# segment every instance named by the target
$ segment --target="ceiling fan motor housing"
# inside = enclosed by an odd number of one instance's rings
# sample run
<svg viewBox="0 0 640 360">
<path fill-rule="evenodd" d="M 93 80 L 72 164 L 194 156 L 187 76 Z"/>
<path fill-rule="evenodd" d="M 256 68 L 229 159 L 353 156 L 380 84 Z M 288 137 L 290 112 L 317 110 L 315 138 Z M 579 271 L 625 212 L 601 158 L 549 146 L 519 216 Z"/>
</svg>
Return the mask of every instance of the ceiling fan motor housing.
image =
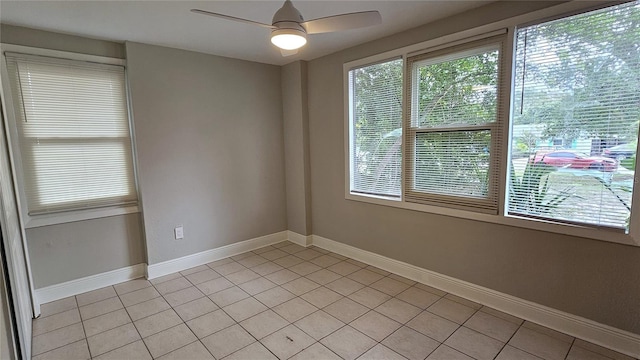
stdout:
<svg viewBox="0 0 640 360">
<path fill-rule="evenodd" d="M 272 25 L 281 28 L 299 29 L 304 31 L 304 28 L 299 24 L 305 21 L 304 20 L 301 14 L 293 5 L 291 1 L 287 0 L 284 4 L 274 15 L 272 21 Z"/>
</svg>

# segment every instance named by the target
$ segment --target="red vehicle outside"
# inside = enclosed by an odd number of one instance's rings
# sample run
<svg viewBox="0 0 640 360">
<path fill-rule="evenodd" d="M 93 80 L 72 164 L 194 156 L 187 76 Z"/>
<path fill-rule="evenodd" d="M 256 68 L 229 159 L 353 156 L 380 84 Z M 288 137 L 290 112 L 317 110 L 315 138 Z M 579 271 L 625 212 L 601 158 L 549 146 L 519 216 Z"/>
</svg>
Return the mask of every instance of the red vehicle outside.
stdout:
<svg viewBox="0 0 640 360">
<path fill-rule="evenodd" d="M 541 162 L 548 165 L 558 167 L 565 167 L 573 169 L 597 170 L 607 172 L 612 172 L 617 170 L 618 164 L 616 160 L 600 156 L 588 156 L 583 153 L 571 150 L 560 150 L 556 151 L 546 152 L 541 151 L 537 152 L 534 157 L 534 163 L 538 163 Z"/>
</svg>

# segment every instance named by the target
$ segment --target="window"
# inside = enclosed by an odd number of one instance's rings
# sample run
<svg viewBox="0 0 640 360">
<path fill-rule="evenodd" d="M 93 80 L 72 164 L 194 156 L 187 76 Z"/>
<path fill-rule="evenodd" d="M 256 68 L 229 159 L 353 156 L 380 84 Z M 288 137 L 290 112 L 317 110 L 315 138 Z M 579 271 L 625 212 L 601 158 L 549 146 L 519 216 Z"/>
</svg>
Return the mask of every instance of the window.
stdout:
<svg viewBox="0 0 640 360">
<path fill-rule="evenodd" d="M 640 14 L 640 5 L 634 2 L 518 29 L 516 39 L 514 100 L 512 118 L 512 147 L 509 161 L 508 214 L 626 230 L 630 216 L 635 164 L 635 155 L 640 117 L 640 51 L 638 46 Z M 632 144 L 629 152 L 618 159 L 613 145 L 623 143 Z"/>
<path fill-rule="evenodd" d="M 24 194 L 29 215 L 119 205 L 135 204 L 137 200 L 134 176 L 132 150 L 126 96 L 124 67 L 119 66 L 13 53 L 5 53 L 12 96 L 24 188 Z"/>
<path fill-rule="evenodd" d="M 350 155 L 351 171 L 350 182 L 351 192 L 365 194 L 399 198 L 401 191 L 401 178 L 402 112 L 402 71 L 403 63 L 402 59 L 398 59 L 357 68 L 349 71 L 350 117 Z"/>
<path fill-rule="evenodd" d="M 407 165 L 405 201 L 450 206 L 497 214 L 498 173 L 497 168 L 497 131 L 500 120 L 498 114 L 498 86 L 500 79 L 501 41 L 500 37 L 467 44 L 458 48 L 449 49 L 408 59 L 408 91 L 410 95 L 409 112 L 410 118 L 407 124 Z"/>
<path fill-rule="evenodd" d="M 479 29 L 449 35 L 344 64 L 348 96 L 345 106 L 348 116 L 346 198 L 388 206 L 636 245 L 640 245 L 640 216 L 631 216 L 634 185 L 640 121 L 640 0 L 586 11 L 578 1 L 482 27 L 490 32 L 479 33 Z M 540 23 L 540 19 L 554 12 L 558 17 Z"/>
</svg>

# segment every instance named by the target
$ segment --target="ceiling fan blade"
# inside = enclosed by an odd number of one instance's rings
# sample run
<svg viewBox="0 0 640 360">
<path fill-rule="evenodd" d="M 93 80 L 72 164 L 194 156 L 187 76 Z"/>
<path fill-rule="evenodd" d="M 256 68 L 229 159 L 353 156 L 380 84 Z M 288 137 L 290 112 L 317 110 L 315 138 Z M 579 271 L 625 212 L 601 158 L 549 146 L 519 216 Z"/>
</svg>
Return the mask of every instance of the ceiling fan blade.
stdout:
<svg viewBox="0 0 640 360">
<path fill-rule="evenodd" d="M 191 12 L 220 18 L 228 20 L 240 22 L 248 24 L 256 25 L 267 28 L 272 29 L 277 29 L 274 26 L 254 21 L 236 17 L 231 16 L 207 11 L 198 9 L 191 9 Z"/>
<path fill-rule="evenodd" d="M 298 53 L 298 49 L 290 50 L 280 49 L 282 56 L 285 57 L 296 55 Z"/>
<path fill-rule="evenodd" d="M 322 33 L 339 31 L 352 29 L 370 26 L 380 24 L 382 20 L 380 13 L 377 11 L 367 11 L 363 12 L 350 13 L 332 16 L 311 20 L 301 23 L 301 24 L 306 30 L 308 34 Z"/>
</svg>

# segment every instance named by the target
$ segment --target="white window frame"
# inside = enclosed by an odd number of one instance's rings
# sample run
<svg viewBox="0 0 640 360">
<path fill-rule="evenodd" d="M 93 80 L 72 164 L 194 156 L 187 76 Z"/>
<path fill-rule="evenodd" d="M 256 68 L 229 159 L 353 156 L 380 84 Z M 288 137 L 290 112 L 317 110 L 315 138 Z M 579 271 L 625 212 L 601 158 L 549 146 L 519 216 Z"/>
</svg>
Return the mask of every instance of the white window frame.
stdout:
<svg viewBox="0 0 640 360">
<path fill-rule="evenodd" d="M 383 59 L 379 61 L 363 64 L 351 68 L 346 72 L 347 90 L 347 103 L 349 120 L 348 121 L 348 129 L 347 150 L 349 153 L 349 164 L 347 165 L 349 177 L 348 187 L 350 193 L 359 194 L 363 196 L 393 200 L 397 201 L 400 200 L 402 195 L 395 196 L 391 195 L 373 194 L 368 194 L 365 192 L 355 190 L 353 185 L 354 179 L 355 158 L 350 155 L 355 153 L 355 145 L 351 140 L 355 139 L 354 121 L 353 116 L 355 110 L 353 106 L 355 102 L 352 96 L 353 84 L 349 79 L 349 73 L 351 70 L 355 70 L 374 65 L 403 59 L 403 69 L 405 65 L 404 57 L 397 57 L 389 59 Z M 404 169 L 404 161 L 401 161 L 401 173 Z M 401 119 L 401 127 L 404 120 L 405 119 Z M 404 75 L 402 81 L 405 82 Z M 403 148 L 401 148 L 401 152 L 403 152 Z"/>
<path fill-rule="evenodd" d="M 81 61 L 123 66 L 125 67 L 125 83 L 127 84 L 126 60 L 122 59 L 38 48 L 2 43 L 0 47 L 0 72 L 3 80 L 0 89 L 5 121 L 5 129 L 9 144 L 9 152 L 12 169 L 15 174 L 16 180 L 14 184 L 15 191 L 18 196 L 18 206 L 25 228 L 33 228 L 52 225 L 140 212 L 140 193 L 138 189 L 135 142 L 134 139 L 133 124 L 128 85 L 126 86 L 127 108 L 132 146 L 132 158 L 135 190 L 138 195 L 137 203 L 119 206 L 117 205 L 94 208 L 64 211 L 34 215 L 29 215 L 25 205 L 27 203 L 23 184 L 20 180 L 24 175 L 22 167 L 21 154 L 18 144 L 14 139 L 18 139 L 18 133 L 12 98 L 12 93 L 8 79 L 8 73 L 5 52 L 13 52 Z"/>
<path fill-rule="evenodd" d="M 491 203 L 497 204 L 501 190 L 498 178 L 499 168 L 499 159 L 502 139 L 500 131 L 506 121 L 500 107 L 505 100 L 501 99 L 505 94 L 501 88 L 505 81 L 503 74 L 504 60 L 503 48 L 504 34 L 480 39 L 485 44 L 474 44 L 474 40 L 464 44 L 464 49 L 459 49 L 455 46 L 451 49 L 445 48 L 446 54 L 417 60 L 412 63 L 408 57 L 405 78 L 407 83 L 405 87 L 409 99 L 406 103 L 403 126 L 403 130 L 406 134 L 403 139 L 407 146 L 403 148 L 409 150 L 403 153 L 403 159 L 406 163 L 403 175 L 407 175 L 409 179 L 403 179 L 403 193 L 406 198 L 408 193 L 423 199 L 419 201 L 415 200 L 411 201 L 417 203 L 431 203 L 435 206 L 442 206 L 496 215 L 497 208 L 491 209 Z M 411 105 L 419 94 L 413 94 L 415 70 L 409 67 L 413 64 L 424 64 L 428 65 L 462 58 L 483 53 L 491 50 L 496 50 L 500 52 L 499 56 L 500 62 L 497 77 L 498 83 L 496 95 L 496 118 L 491 122 L 474 125 L 463 125 L 424 127 L 416 126 L 412 124 L 419 111 Z M 491 134 L 490 149 L 490 158 L 488 178 L 489 191 L 486 198 L 465 197 L 461 195 L 428 193 L 409 189 L 406 184 L 415 185 L 415 155 L 416 137 L 420 134 L 425 133 L 477 131 L 484 131 L 489 130 Z M 494 181 L 498 181 L 495 185 Z"/>
<path fill-rule="evenodd" d="M 360 59 L 343 63 L 344 118 L 344 157 L 345 170 L 344 187 L 346 200 L 355 201 L 472 220 L 579 237 L 640 247 L 640 190 L 634 185 L 631 214 L 637 214 L 631 216 L 628 234 L 586 225 L 560 223 L 551 221 L 521 217 L 505 214 L 506 190 L 508 183 L 508 162 L 511 150 L 510 141 L 512 122 L 510 118 L 502 129 L 502 147 L 499 157 L 499 185 L 498 215 L 479 213 L 473 211 L 406 202 L 403 195 L 399 199 L 380 196 L 371 196 L 351 192 L 351 162 L 350 141 L 352 134 L 350 111 L 349 70 L 400 57 L 404 59 L 403 72 L 407 72 L 407 57 L 435 51 L 476 40 L 507 33 L 503 57 L 504 65 L 503 74 L 509 85 L 507 95 L 510 101 L 505 101 L 500 105 L 504 114 L 511 114 L 515 82 L 511 79 L 515 68 L 514 57 L 515 35 L 517 27 L 540 23 L 553 19 L 582 13 L 613 5 L 609 2 L 592 3 L 586 4 L 580 1 L 571 1 L 540 10 L 418 43 Z M 407 116 L 407 106 L 408 96 L 403 93 L 403 117 Z M 636 162 L 635 172 L 640 175 L 640 162 Z M 402 155 L 406 153 L 406 141 L 402 142 Z M 403 158 L 402 175 L 406 175 L 405 162 Z M 401 187 L 404 195 L 404 178 Z"/>
</svg>

